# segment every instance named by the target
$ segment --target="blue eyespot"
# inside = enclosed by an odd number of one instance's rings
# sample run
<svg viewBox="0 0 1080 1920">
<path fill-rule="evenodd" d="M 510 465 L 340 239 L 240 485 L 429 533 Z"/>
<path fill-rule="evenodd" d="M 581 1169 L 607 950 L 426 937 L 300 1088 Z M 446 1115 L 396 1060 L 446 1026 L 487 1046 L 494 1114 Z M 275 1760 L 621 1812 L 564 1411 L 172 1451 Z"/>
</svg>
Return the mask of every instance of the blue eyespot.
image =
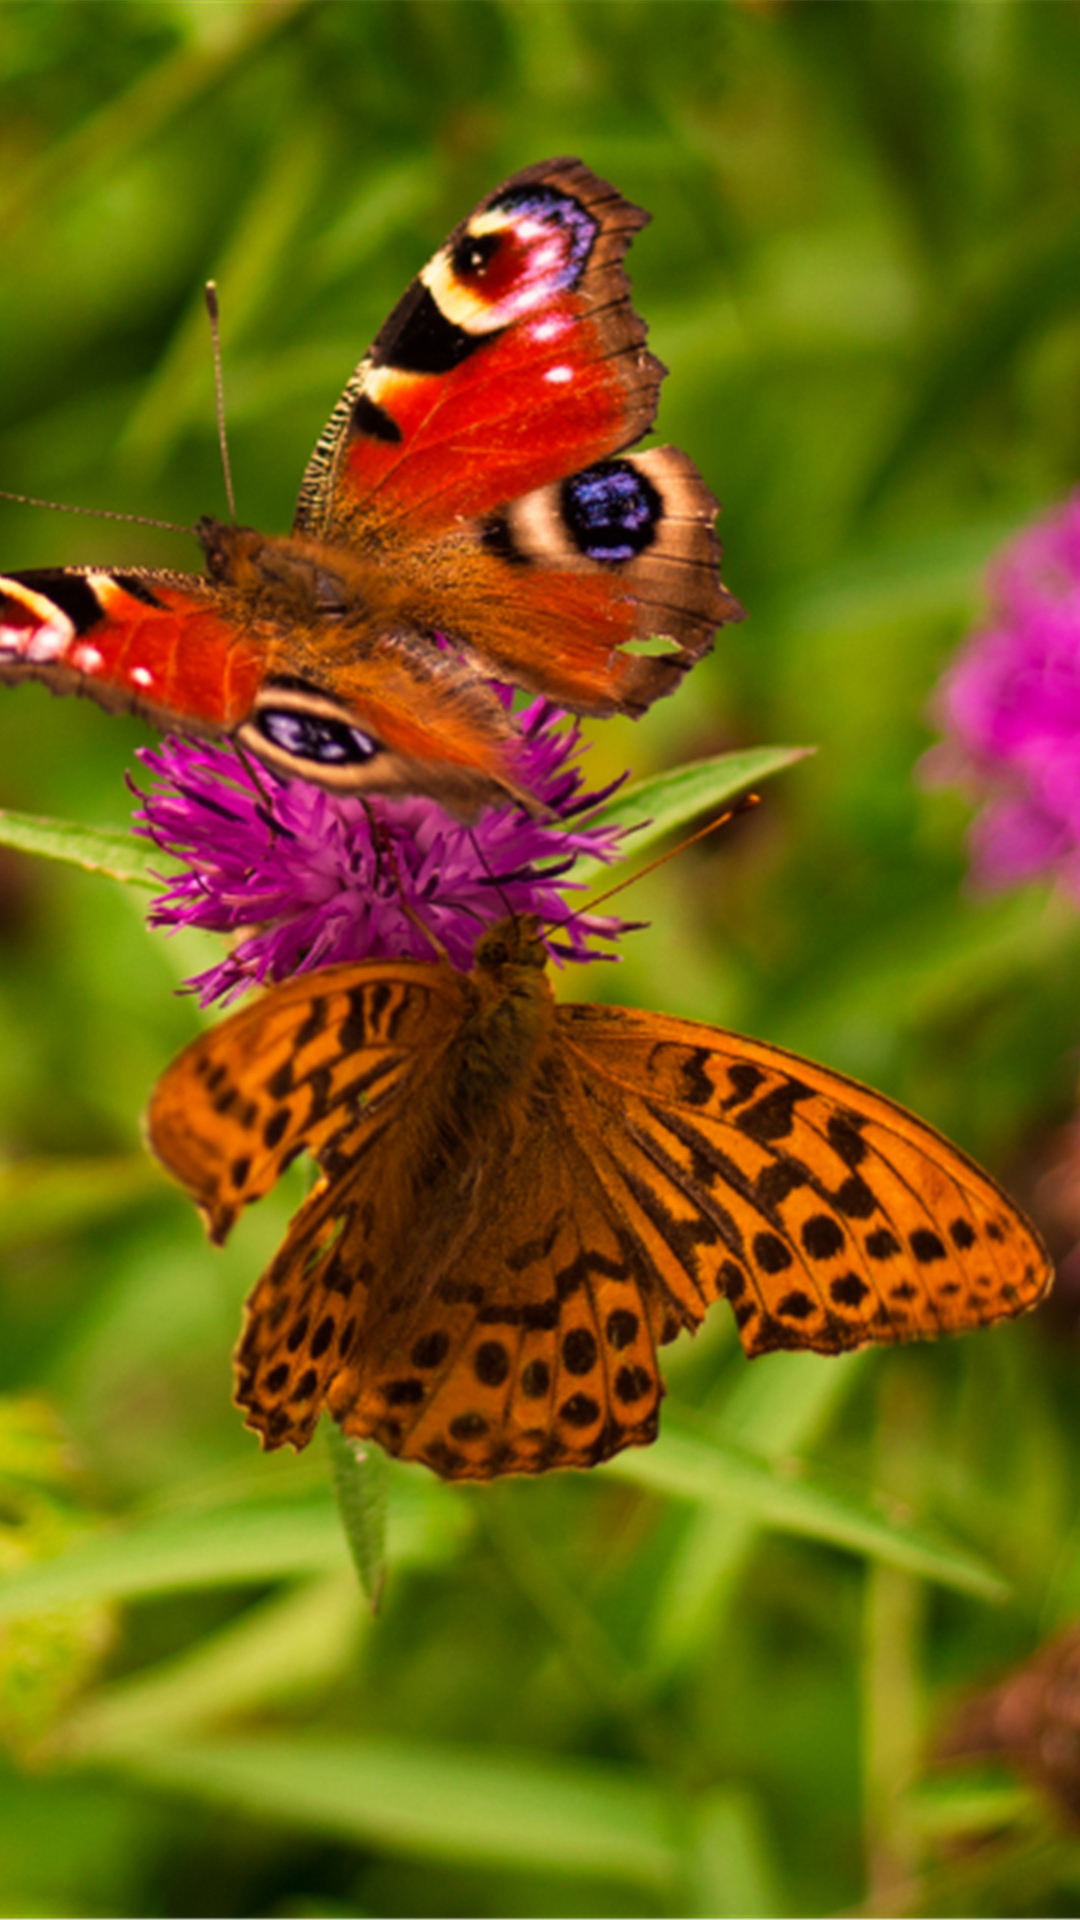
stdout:
<svg viewBox="0 0 1080 1920">
<path fill-rule="evenodd" d="M 635 559 L 653 543 L 664 512 L 662 497 L 647 477 L 628 460 L 610 460 L 599 463 L 565 480 L 561 492 L 561 510 L 567 530 L 582 554 L 600 563 L 615 564 Z"/>
<path fill-rule="evenodd" d="M 363 764 L 383 751 L 379 744 L 360 730 L 344 722 L 301 711 L 283 709 L 261 708 L 254 717 L 254 724 L 270 743 L 291 757 L 322 765 Z"/>
</svg>

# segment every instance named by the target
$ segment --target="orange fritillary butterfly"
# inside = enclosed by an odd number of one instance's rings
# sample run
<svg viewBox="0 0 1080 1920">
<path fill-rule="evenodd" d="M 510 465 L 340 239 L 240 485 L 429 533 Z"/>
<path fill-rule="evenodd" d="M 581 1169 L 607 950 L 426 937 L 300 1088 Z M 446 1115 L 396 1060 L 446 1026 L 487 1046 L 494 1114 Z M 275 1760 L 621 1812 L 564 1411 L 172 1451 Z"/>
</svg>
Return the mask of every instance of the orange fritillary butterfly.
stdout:
<svg viewBox="0 0 1080 1920">
<path fill-rule="evenodd" d="M 151 1146 L 200 1205 L 217 1242 L 303 1149 L 324 1173 L 251 1296 L 236 1362 L 237 1400 L 266 1447 L 306 1445 L 325 1405 L 345 1431 L 454 1479 L 587 1466 L 655 1437 L 662 1391 L 656 1350 L 726 1296 L 749 1356 L 787 1347 L 829 1352 L 966 1330 L 1030 1309 L 1046 1292 L 1052 1273 L 1037 1234 L 993 1181 L 945 1139 L 886 1098 L 778 1048 L 682 1019 L 602 1005 L 555 1004 L 535 922 L 505 920 L 483 938 L 468 976 L 442 962 L 377 960 L 333 967 L 280 985 L 189 1046 L 160 1079 L 149 1112 Z"/>
</svg>

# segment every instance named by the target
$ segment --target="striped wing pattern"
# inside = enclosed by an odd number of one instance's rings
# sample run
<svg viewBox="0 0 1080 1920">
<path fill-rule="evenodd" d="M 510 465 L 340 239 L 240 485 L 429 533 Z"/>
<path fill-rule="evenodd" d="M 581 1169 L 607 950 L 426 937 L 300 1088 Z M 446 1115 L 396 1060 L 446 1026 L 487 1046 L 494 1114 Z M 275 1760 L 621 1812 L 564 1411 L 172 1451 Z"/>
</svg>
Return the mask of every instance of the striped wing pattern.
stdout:
<svg viewBox="0 0 1080 1920">
<path fill-rule="evenodd" d="M 1045 1250 L 1023 1215 L 988 1176 L 942 1136 L 895 1104 L 842 1076 L 769 1045 L 670 1017 L 593 1005 L 561 1009 L 561 1030 L 583 1064 L 595 1164 L 641 1255 L 654 1268 L 684 1324 L 694 1324 L 721 1294 L 731 1302 L 744 1346 L 751 1357 L 783 1346 L 834 1353 L 873 1342 L 894 1342 L 964 1330 L 1019 1313 L 1041 1299 L 1052 1277 Z"/>
<path fill-rule="evenodd" d="M 750 1356 L 785 1347 L 827 1352 L 965 1330 L 1025 1310 L 1046 1292 L 1051 1270 L 1035 1232 L 991 1179 L 934 1131 L 882 1097 L 782 1050 L 687 1021 L 613 1007 L 553 1005 L 539 962 L 497 958 L 462 977 L 443 964 L 376 962 L 327 970 L 275 990 L 191 1046 L 163 1077 L 150 1112 L 151 1143 L 202 1205 L 216 1239 L 301 1149 L 314 1153 L 324 1172 L 250 1299 L 237 1359 L 237 1397 L 266 1446 L 306 1444 L 325 1405 L 345 1430 L 454 1479 L 587 1466 L 655 1437 L 663 1389 L 656 1350 L 726 1296 Z"/>
<path fill-rule="evenodd" d="M 379 967 L 346 965 L 293 979 L 193 1042 L 172 1064 L 156 1085 L 147 1118 L 150 1145 L 202 1208 L 212 1239 L 225 1240 L 241 1208 L 264 1195 L 299 1153 L 306 1150 L 329 1172 L 349 1167 L 361 1143 L 383 1128 L 385 1108 L 396 1111 L 400 1097 L 435 1063 L 460 1014 L 460 976 L 422 962 L 401 961 Z"/>
</svg>

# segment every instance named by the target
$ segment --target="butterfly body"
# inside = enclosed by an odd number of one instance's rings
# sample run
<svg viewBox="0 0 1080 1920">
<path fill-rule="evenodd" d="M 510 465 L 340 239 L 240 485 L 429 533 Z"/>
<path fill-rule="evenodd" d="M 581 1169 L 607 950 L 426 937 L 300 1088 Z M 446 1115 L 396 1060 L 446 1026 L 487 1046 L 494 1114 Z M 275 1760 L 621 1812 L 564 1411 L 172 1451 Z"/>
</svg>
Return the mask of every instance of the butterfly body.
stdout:
<svg viewBox="0 0 1080 1920">
<path fill-rule="evenodd" d="M 513 730 L 483 676 L 497 676 L 587 714 L 641 713 L 710 647 L 716 626 L 741 612 L 719 581 L 714 500 L 689 458 L 670 447 L 625 452 L 652 425 L 663 368 L 646 349 L 620 257 L 647 217 L 575 160 L 529 168 L 485 198 L 412 284 L 352 377 L 307 467 L 290 536 L 275 537 L 205 519 L 195 528 L 208 563 L 205 577 L 157 570 L 53 569 L 0 578 L 0 679 L 35 678 L 184 731 L 233 738 L 276 770 L 348 792 L 405 789 L 427 792 L 467 816 L 494 798 L 522 798 L 513 776 Z M 660 653 L 629 650 L 641 641 L 662 643 Z"/>
<path fill-rule="evenodd" d="M 663 1389 L 656 1350 L 726 1296 L 750 1356 L 784 1346 L 828 1352 L 982 1325 L 1036 1303 L 1051 1275 L 1037 1236 L 993 1182 L 938 1134 L 882 1097 L 782 1050 L 688 1021 L 617 1007 L 555 1004 L 534 924 L 506 920 L 482 940 L 469 976 L 442 962 L 367 962 L 291 980 L 195 1042 L 163 1076 L 149 1110 L 150 1143 L 203 1207 L 215 1239 L 306 1148 L 324 1175 L 295 1218 L 283 1248 L 252 1294 L 237 1360 L 238 1399 L 267 1446 L 306 1444 L 324 1405 L 352 1433 L 455 1479 L 588 1465 L 655 1436 Z"/>
</svg>

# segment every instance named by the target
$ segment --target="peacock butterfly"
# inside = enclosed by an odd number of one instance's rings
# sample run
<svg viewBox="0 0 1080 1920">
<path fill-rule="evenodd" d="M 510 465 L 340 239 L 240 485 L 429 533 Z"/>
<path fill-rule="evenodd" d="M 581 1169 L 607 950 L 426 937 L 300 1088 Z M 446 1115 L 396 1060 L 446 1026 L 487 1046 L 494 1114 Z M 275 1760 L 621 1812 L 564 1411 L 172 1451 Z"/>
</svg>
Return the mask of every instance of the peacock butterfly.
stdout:
<svg viewBox="0 0 1080 1920">
<path fill-rule="evenodd" d="M 207 562 L 204 576 L 154 569 L 59 568 L 0 577 L 0 680 L 32 678 L 193 735 L 230 738 L 282 776 L 301 776 L 339 792 L 421 790 L 468 817 L 490 800 L 524 797 L 513 778 L 514 725 L 484 675 L 506 679 L 586 714 L 641 713 L 711 647 L 715 627 L 742 614 L 719 580 L 714 500 L 689 458 L 670 446 L 625 453 L 653 424 L 664 367 L 644 348 L 645 326 L 633 310 L 621 256 L 649 217 L 573 158 L 525 168 L 481 201 L 409 287 L 351 378 L 308 463 L 290 537 L 267 536 L 205 516 L 194 529 Z M 658 640 L 666 650 L 633 652 L 632 643 Z"/>
</svg>

